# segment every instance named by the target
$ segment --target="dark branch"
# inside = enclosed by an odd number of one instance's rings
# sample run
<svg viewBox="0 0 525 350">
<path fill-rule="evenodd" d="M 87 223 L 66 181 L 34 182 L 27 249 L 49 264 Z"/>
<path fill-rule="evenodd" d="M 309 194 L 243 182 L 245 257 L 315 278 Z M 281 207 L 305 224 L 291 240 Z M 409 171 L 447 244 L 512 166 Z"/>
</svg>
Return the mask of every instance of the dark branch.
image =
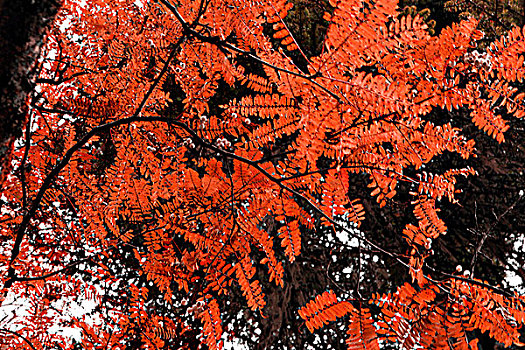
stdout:
<svg viewBox="0 0 525 350">
<path fill-rule="evenodd" d="M 173 47 L 169 55 L 163 68 L 156 79 L 152 84 L 134 113 L 131 117 L 122 119 L 93 128 L 65 153 L 62 159 L 57 160 L 57 164 L 47 176 L 44 180 L 29 210 L 24 216 L 22 221 L 15 234 L 15 240 L 11 254 L 10 265 L 8 272 L 8 278 L 4 286 L 6 289 L 11 287 L 14 280 L 15 274 L 14 263 L 20 252 L 20 247 L 26 234 L 26 230 L 30 221 L 36 213 L 45 193 L 51 186 L 55 179 L 59 174 L 67 165 L 75 153 L 81 148 L 94 136 L 118 126 L 141 120 L 140 115 L 147 101 L 167 71 L 171 62 L 175 57 L 178 50 L 181 45 L 186 38 L 184 35 L 179 40 Z"/>
</svg>

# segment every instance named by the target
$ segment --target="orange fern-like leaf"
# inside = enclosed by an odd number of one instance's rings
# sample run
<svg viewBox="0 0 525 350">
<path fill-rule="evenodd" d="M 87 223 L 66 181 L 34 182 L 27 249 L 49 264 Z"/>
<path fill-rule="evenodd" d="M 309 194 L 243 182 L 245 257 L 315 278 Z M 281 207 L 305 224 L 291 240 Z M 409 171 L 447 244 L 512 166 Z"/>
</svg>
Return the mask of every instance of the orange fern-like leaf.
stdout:
<svg viewBox="0 0 525 350">
<path fill-rule="evenodd" d="M 313 300 L 312 300 L 299 310 L 300 317 L 304 320 L 307 327 L 311 332 L 322 327 L 324 325 L 339 318 L 344 316 L 355 309 L 349 301 L 338 301 L 334 292 L 330 290 L 319 295 Z"/>
<path fill-rule="evenodd" d="M 300 254 L 301 244 L 301 232 L 300 232 L 298 220 L 294 220 L 283 226 L 279 230 L 279 236 L 282 240 L 281 244 L 285 249 L 285 253 L 288 257 L 291 262 L 295 261 L 295 257 Z"/>
<path fill-rule="evenodd" d="M 245 83 L 247 87 L 257 92 L 267 93 L 272 91 L 271 83 L 265 78 L 255 74 L 250 73 L 243 77 L 242 83 Z"/>
<path fill-rule="evenodd" d="M 249 282 L 255 273 L 255 268 L 252 264 L 249 256 L 245 256 L 236 266 L 236 276 L 245 297 L 246 297 L 248 305 L 252 310 L 263 309 L 266 303 L 264 299 L 264 295 L 258 281 L 256 280 Z"/>
<path fill-rule="evenodd" d="M 480 106 L 471 112 L 472 120 L 477 127 L 485 132 L 490 136 L 494 138 L 500 143 L 504 141 L 504 132 L 508 130 L 510 126 L 506 124 L 505 120 L 501 118 L 501 116 L 494 114 L 493 110 L 490 106 L 488 102 L 480 103 Z"/>
<path fill-rule="evenodd" d="M 263 94 L 265 95 L 245 96 L 238 101 L 234 99 L 226 106 L 231 112 L 238 113 L 244 116 L 254 115 L 264 119 L 273 117 L 278 115 L 281 116 L 293 116 L 296 112 L 295 101 L 285 96 L 281 96 L 277 94 Z"/>
<path fill-rule="evenodd" d="M 298 47 L 289 30 L 283 20 L 287 15 L 289 10 L 293 8 L 293 3 L 286 0 L 279 0 L 273 3 L 271 1 L 267 6 L 269 16 L 267 20 L 268 23 L 273 23 L 273 28 L 275 32 L 273 36 L 276 39 L 281 40 L 281 44 L 291 51 L 296 50 Z"/>
<path fill-rule="evenodd" d="M 348 346 L 348 350 L 379 350 L 379 345 L 373 319 L 368 308 L 359 308 L 361 309 L 354 308 L 351 312 L 351 321 L 347 333 L 350 337 L 346 339 L 346 343 Z"/>
<path fill-rule="evenodd" d="M 417 200 L 412 203 L 416 204 L 414 211 L 415 216 L 419 219 L 422 227 L 425 228 L 431 238 L 436 238 L 440 235 L 445 234 L 447 229 L 443 221 L 437 217 L 437 213 L 438 209 L 435 208 L 435 200 L 423 195 L 424 196 L 419 196 Z"/>
<path fill-rule="evenodd" d="M 210 350 L 215 350 L 222 349 L 222 328 L 221 323 L 220 312 L 218 304 L 215 299 L 211 299 L 206 301 L 204 306 L 202 312 L 198 315 L 201 319 L 204 325 L 203 332 L 206 344 Z"/>
</svg>

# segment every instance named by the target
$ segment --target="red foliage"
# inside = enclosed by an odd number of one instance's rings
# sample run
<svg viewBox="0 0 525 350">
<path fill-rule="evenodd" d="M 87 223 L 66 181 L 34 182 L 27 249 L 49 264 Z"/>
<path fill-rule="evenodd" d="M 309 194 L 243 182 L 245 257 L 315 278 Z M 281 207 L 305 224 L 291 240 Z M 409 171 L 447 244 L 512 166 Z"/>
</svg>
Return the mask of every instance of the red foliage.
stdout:
<svg viewBox="0 0 525 350">
<path fill-rule="evenodd" d="M 322 53 L 316 57 L 303 57 L 309 65 L 301 70 L 282 48 L 274 47 L 263 26 L 273 24 L 273 37 L 288 50 L 302 51 L 284 21 L 293 4 L 287 0 L 132 1 L 97 0 L 88 2 L 67 0 L 47 37 L 44 53 L 38 63 L 40 72 L 30 104 L 29 125 L 15 152 L 13 173 L 3 183 L 0 219 L 0 265 L 4 299 L 10 293 L 32 305 L 27 313 L 2 322 L 11 349 L 73 348 L 71 339 L 49 329 L 54 325 L 81 330 L 82 349 L 126 349 L 125 343 L 144 348 L 176 347 L 173 339 L 192 332 L 191 323 L 202 321 L 201 341 L 211 349 L 221 349 L 223 332 L 219 302 L 234 288 L 240 288 L 249 308 L 263 314 L 266 301 L 260 278 L 268 268 L 268 279 L 283 286 L 283 254 L 292 263 L 302 250 L 301 230 L 323 224 L 353 235 L 346 222 L 359 226 L 365 215 L 362 204 L 348 193 L 348 179 L 355 174 L 369 175 L 371 193 L 382 207 L 395 196 L 398 182 L 411 183 L 416 224 L 409 224 L 404 232 L 411 254 L 399 257 L 363 238 L 359 239 L 406 265 L 416 287 L 408 283 L 385 295 L 339 301 L 333 292 L 322 293 L 298 312 L 311 331 L 344 316 L 348 318 L 349 349 L 377 349 L 384 339 L 409 350 L 417 344 L 425 348 L 470 347 L 468 332 L 478 328 L 505 345 L 520 343 L 518 330 L 525 320 L 523 296 L 510 295 L 477 279 L 452 276 L 443 281 L 422 271 L 433 240 L 447 233 L 445 224 L 438 216 L 437 204 L 444 199 L 454 202 L 456 176 L 474 174 L 473 169 L 445 169 L 440 175 L 420 170 L 445 151 L 454 152 L 466 159 L 474 153 L 473 142 L 450 124 L 436 125 L 425 119 L 432 108 L 469 109 L 475 125 L 502 143 L 508 125 L 498 112 L 503 109 L 517 118 L 525 116 L 524 96 L 514 85 L 524 77 L 525 30 L 516 29 L 473 59 L 475 43 L 483 36 L 473 18 L 446 29 L 438 36 L 430 36 L 422 19 L 399 16 L 395 1 L 330 1 L 335 10 L 324 17 L 330 22 Z M 92 314 L 74 317 L 67 313 L 72 301 L 91 299 L 96 306 Z M 151 308 L 147 294 L 161 295 L 162 308 Z M 415 170 L 418 176 L 407 176 L 407 169 Z M 271 217 L 275 230 L 265 227 Z M 368 302 L 376 305 L 371 309 L 363 307 Z"/>
</svg>

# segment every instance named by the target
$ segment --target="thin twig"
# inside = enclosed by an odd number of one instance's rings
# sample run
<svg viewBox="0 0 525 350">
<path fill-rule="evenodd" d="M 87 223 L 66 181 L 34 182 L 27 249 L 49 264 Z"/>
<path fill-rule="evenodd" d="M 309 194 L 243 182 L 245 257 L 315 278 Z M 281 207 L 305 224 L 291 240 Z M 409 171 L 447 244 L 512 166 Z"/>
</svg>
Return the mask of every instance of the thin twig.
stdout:
<svg viewBox="0 0 525 350">
<path fill-rule="evenodd" d="M 498 216 L 494 222 L 490 225 L 487 230 L 484 231 L 480 241 L 471 260 L 470 268 L 471 274 L 471 276 L 474 276 L 474 271 L 477 259 L 478 256 L 486 239 L 494 228 L 501 220 L 504 216 L 514 209 L 514 208 L 517 204 L 523 197 L 524 196 L 519 196 L 514 203 L 505 210 L 502 214 Z"/>
<path fill-rule="evenodd" d="M 57 270 L 41 276 L 27 277 L 12 276 L 12 280 L 15 282 L 24 282 L 31 281 L 44 280 L 61 273 L 64 272 L 81 263 L 90 260 L 90 258 L 85 258 L 74 262 L 61 269 Z"/>
</svg>

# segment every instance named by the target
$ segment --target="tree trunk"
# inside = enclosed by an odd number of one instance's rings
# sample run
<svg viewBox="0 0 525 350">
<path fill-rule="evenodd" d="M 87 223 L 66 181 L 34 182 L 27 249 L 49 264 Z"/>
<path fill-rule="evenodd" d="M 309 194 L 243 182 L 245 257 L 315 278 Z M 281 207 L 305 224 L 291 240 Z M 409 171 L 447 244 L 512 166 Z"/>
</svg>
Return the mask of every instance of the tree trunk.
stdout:
<svg viewBox="0 0 525 350">
<path fill-rule="evenodd" d="M 2 186 L 5 178 L 10 171 L 12 150 L 15 139 L 22 134 L 22 126 L 26 117 L 26 99 L 32 88 L 31 80 L 32 66 L 40 51 L 41 43 L 47 27 L 52 21 L 60 4 L 60 0 L 0 0 L 0 186 Z"/>
</svg>

